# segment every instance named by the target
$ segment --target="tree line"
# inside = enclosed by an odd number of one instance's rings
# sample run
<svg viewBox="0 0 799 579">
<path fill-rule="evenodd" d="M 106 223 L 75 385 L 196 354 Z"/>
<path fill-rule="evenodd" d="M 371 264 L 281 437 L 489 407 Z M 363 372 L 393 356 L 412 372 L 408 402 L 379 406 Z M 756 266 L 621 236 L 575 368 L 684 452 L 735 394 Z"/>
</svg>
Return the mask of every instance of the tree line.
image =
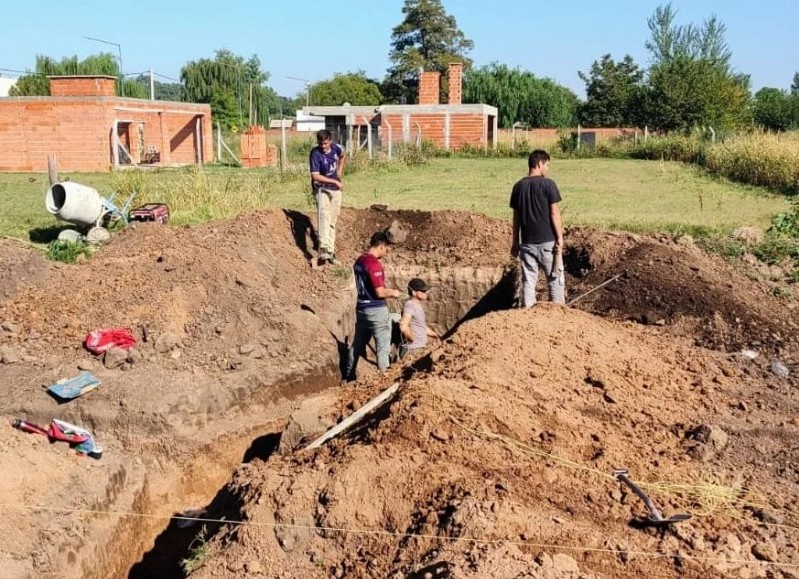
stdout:
<svg viewBox="0 0 799 579">
<path fill-rule="evenodd" d="M 441 102 L 446 102 L 448 90 L 446 74 L 450 62 L 464 64 L 463 103 L 485 103 L 499 108 L 499 126 L 566 127 L 577 125 L 597 127 L 645 126 L 663 131 L 683 131 L 709 126 L 721 130 L 761 126 L 769 130 L 799 129 L 799 72 L 794 76 L 790 91 L 767 87 L 751 95 L 750 78 L 731 67 L 732 52 L 725 39 L 726 27 L 715 15 L 698 24 L 678 24 L 671 3 L 658 6 L 647 22 L 650 35 L 645 46 L 651 58 L 648 68 L 641 68 L 628 54 L 617 60 L 606 53 L 578 75 L 585 84 L 586 97 L 583 101 L 567 87 L 529 71 L 496 62 L 476 67 L 468 55 L 475 45 L 458 26 L 456 18 L 445 10 L 441 0 L 404 0 L 403 20 L 392 29 L 389 56 L 390 66 L 382 80 L 369 78 L 363 71 L 340 73 L 311 85 L 294 99 L 280 96 L 268 85 L 269 75 L 255 54 L 248 59 L 222 48 L 211 57 L 185 63 L 180 73 L 180 82 L 155 82 L 155 98 L 211 104 L 213 117 L 226 129 L 266 123 L 272 118 L 290 116 L 308 100 L 315 105 L 372 105 L 417 102 L 420 70 L 434 70 L 442 73 Z M 118 94 L 140 98 L 149 97 L 149 77 L 122 78 L 114 55 L 103 53 L 80 61 L 75 57 L 58 60 L 38 55 L 34 72 L 20 78 L 11 95 L 48 95 L 47 74 L 107 74 L 119 77 Z"/>
</svg>

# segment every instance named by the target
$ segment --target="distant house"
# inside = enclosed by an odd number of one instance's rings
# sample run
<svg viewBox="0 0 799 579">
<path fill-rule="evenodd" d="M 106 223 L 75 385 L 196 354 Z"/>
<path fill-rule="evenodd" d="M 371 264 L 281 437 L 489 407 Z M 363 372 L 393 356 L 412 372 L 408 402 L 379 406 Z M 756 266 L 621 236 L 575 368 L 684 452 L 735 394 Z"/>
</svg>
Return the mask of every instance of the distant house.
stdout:
<svg viewBox="0 0 799 579">
<path fill-rule="evenodd" d="M 324 126 L 334 134 L 336 140 L 345 144 L 358 133 L 361 144 L 365 134 L 382 142 L 415 142 L 428 141 L 443 149 L 459 149 L 465 146 L 492 148 L 497 145 L 498 108 L 484 104 L 462 104 L 462 63 L 452 63 L 449 69 L 449 103 L 443 104 L 439 103 L 440 72 L 426 71 L 421 74 L 419 90 L 419 104 L 403 104 L 374 106 L 307 106 L 302 109 L 303 113 L 324 118 Z M 371 126 L 372 132 L 366 129 Z"/>
<path fill-rule="evenodd" d="M 16 84 L 17 80 L 11 78 L 0 76 L 0 97 L 7 97 L 9 94 L 11 88 Z"/>
<path fill-rule="evenodd" d="M 321 116 L 316 116 L 304 113 L 301 109 L 296 112 L 296 128 L 298 132 L 315 132 L 325 128 L 325 117 Z"/>
<path fill-rule="evenodd" d="M 47 156 L 56 155 L 60 171 L 100 171 L 117 169 L 123 166 L 146 165 L 166 166 L 199 164 L 212 159 L 212 140 L 211 107 L 206 104 L 147 100 L 115 96 L 117 77 L 101 75 L 49 76 L 51 96 L 15 97 L 0 97 L 0 171 L 38 172 L 47 171 Z"/>
</svg>

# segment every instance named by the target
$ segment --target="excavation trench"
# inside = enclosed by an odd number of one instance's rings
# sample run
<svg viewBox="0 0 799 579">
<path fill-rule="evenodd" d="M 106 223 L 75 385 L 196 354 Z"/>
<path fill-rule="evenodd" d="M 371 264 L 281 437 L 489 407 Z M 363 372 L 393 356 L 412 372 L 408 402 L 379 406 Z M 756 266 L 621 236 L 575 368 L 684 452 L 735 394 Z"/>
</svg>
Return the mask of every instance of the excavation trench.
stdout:
<svg viewBox="0 0 799 579">
<path fill-rule="evenodd" d="M 80 577 L 126 577 L 136 579 L 150 577 L 177 578 L 186 576 L 183 561 L 196 557 L 200 546 L 216 529 L 214 525 L 200 523 L 187 527 L 172 517 L 193 509 L 199 509 L 210 517 L 236 513 L 241 505 L 232 505 L 224 488 L 235 467 L 255 459 L 267 460 L 277 448 L 291 411 L 297 404 L 318 398 L 321 404 L 329 404 L 340 378 L 340 367 L 328 362 L 345 355 L 347 344 L 351 343 L 354 314 L 352 295 L 347 295 L 348 304 L 343 306 L 337 318 L 325 320 L 331 333 L 335 335 L 339 351 L 320 358 L 328 360 L 312 376 L 298 377 L 270 387 L 268 392 L 253 392 L 252 397 L 274 400 L 268 418 L 262 413 L 238 415 L 236 422 L 253 426 L 222 433 L 215 441 L 202 447 L 181 449 L 179 455 L 189 454 L 192 458 L 182 463 L 161 455 L 147 470 L 139 488 L 121 490 L 118 494 L 127 494 L 131 512 L 164 513 L 161 518 L 122 517 L 97 522 L 107 527 L 107 531 L 99 535 L 108 541 L 85 545 L 80 552 L 68 557 L 70 563 L 82 567 Z M 429 324 L 444 336 L 455 333 L 462 322 L 498 310 L 510 308 L 516 297 L 516 270 L 499 267 L 469 268 L 441 268 L 435 272 L 412 267 L 394 268 L 387 276 L 387 285 L 404 289 L 411 277 L 424 277 L 433 287 L 426 309 Z M 398 310 L 401 306 L 395 303 L 391 309 Z M 123 474 L 120 486 L 126 486 Z"/>
</svg>

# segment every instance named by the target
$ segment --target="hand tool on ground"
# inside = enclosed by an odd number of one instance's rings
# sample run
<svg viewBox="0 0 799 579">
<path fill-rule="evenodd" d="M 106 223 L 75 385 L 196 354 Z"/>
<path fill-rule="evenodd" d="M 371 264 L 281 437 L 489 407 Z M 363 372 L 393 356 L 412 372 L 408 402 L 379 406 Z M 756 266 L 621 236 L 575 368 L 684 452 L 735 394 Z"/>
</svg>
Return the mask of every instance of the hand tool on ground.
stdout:
<svg viewBox="0 0 799 579">
<path fill-rule="evenodd" d="M 630 480 L 628 476 L 628 471 L 624 469 L 616 469 L 613 474 L 614 478 L 629 487 L 634 494 L 642 500 L 649 511 L 649 516 L 645 518 L 638 518 L 637 520 L 644 524 L 652 526 L 664 526 L 690 519 L 692 515 L 686 514 L 676 514 L 668 518 L 664 518 L 651 499 L 645 494 L 643 490 Z"/>
<path fill-rule="evenodd" d="M 579 300 L 585 297 L 618 279 L 625 276 L 627 272 L 619 274 L 609 279 L 597 286 L 576 297 L 569 301 L 566 305 L 570 306 Z"/>
<path fill-rule="evenodd" d="M 33 423 L 21 419 L 17 419 L 12 422 L 12 426 L 24 432 L 42 435 L 46 437 L 51 442 L 59 441 L 66 442 L 81 455 L 87 455 L 95 459 L 101 459 L 103 450 L 96 442 L 92 434 L 88 431 L 82 428 L 57 419 L 52 419 L 50 426 L 46 429 Z"/>
</svg>

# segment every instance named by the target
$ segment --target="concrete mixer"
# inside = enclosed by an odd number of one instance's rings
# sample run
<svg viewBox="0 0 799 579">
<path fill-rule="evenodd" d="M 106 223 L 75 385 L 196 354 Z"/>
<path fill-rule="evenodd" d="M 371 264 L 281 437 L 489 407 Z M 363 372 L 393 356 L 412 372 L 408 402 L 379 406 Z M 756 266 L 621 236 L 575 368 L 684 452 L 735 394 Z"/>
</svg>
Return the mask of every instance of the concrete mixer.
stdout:
<svg viewBox="0 0 799 579">
<path fill-rule="evenodd" d="M 127 211 L 135 196 L 134 192 L 121 210 L 113 203 L 113 195 L 109 198 L 102 197 L 94 188 L 74 182 L 63 182 L 52 185 L 47 191 L 45 201 L 47 210 L 58 219 L 89 230 L 85 236 L 88 241 L 96 243 L 107 240 L 110 236 L 103 224 L 112 219 L 120 219 L 127 225 Z M 59 235 L 59 239 L 75 241 L 82 237 L 77 231 L 65 230 Z"/>
</svg>

